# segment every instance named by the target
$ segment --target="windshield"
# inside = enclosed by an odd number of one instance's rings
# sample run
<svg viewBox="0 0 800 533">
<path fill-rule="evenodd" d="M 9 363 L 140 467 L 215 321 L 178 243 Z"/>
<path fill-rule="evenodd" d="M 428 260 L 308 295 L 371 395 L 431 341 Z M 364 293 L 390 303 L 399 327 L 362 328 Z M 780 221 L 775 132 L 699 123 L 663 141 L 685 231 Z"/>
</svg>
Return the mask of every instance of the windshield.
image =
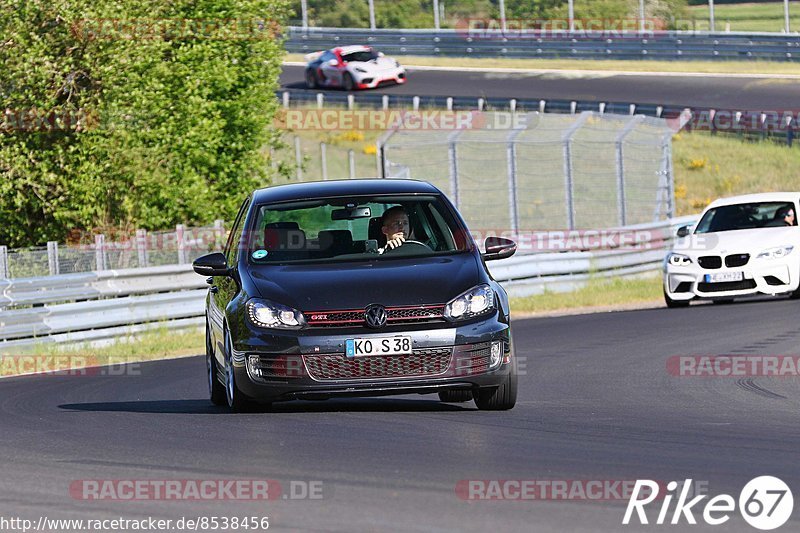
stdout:
<svg viewBox="0 0 800 533">
<path fill-rule="evenodd" d="M 695 233 L 709 233 L 767 227 L 784 227 L 797 225 L 795 214 L 795 205 L 791 202 L 761 202 L 759 203 L 749 203 L 724 206 L 708 210 L 699 223 Z"/>
<path fill-rule="evenodd" d="M 377 52 L 370 50 L 365 51 L 360 51 L 347 54 L 342 57 L 345 62 L 367 62 L 372 60 L 376 60 L 379 56 Z"/>
<path fill-rule="evenodd" d="M 307 263 L 322 263 L 347 260 L 388 260 L 402 257 L 444 255 L 466 251 L 470 246 L 467 230 L 458 224 L 439 196 L 383 196 L 379 197 L 345 197 L 308 200 L 258 206 L 248 245 L 248 256 L 253 264 L 262 264 L 302 262 Z"/>
</svg>

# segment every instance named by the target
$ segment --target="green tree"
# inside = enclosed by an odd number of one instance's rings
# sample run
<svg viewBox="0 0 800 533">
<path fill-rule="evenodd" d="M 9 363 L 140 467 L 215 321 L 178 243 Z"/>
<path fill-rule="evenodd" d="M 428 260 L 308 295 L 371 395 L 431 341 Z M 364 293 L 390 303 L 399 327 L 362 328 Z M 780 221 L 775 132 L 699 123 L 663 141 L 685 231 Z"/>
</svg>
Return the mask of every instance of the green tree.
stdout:
<svg viewBox="0 0 800 533">
<path fill-rule="evenodd" d="M 40 244 L 47 240 L 63 240 L 71 230 L 117 227 L 165 228 L 179 222 L 205 223 L 217 218 L 232 219 L 246 190 L 269 184 L 270 170 L 265 149 L 280 142 L 270 123 L 278 104 L 274 97 L 283 50 L 275 29 L 287 16 L 285 0 L 66 0 L 6 0 L 0 18 L 0 56 L 4 69 L 0 90 L 0 111 L 6 111 L 0 134 L 0 242 L 14 246 Z M 44 115 L 49 121 L 36 125 L 25 117 Z"/>
</svg>

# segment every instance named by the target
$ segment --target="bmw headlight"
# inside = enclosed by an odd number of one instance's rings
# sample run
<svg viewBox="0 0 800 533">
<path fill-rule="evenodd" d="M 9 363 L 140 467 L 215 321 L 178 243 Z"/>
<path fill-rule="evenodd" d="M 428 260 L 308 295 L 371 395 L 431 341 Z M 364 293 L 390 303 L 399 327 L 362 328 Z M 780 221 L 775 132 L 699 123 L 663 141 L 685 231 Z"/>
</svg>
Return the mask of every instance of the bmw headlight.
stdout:
<svg viewBox="0 0 800 533">
<path fill-rule="evenodd" d="M 685 255 L 675 253 L 671 253 L 668 258 L 668 263 L 672 266 L 689 266 L 692 262 L 691 258 Z"/>
<path fill-rule="evenodd" d="M 355 67 L 354 71 L 355 69 L 358 72 L 363 73 L 367 73 L 367 70 L 364 69 L 360 67 Z"/>
<path fill-rule="evenodd" d="M 448 320 L 459 320 L 471 318 L 488 312 L 494 309 L 494 292 L 489 285 L 480 285 L 463 293 L 451 301 L 445 306 L 444 315 Z"/>
<path fill-rule="evenodd" d="M 261 299 L 251 299 L 247 304 L 247 313 L 250 320 L 253 324 L 260 327 L 278 329 L 300 329 L 305 326 L 305 321 L 301 312 L 287 306 Z"/>
<path fill-rule="evenodd" d="M 777 259 L 782 258 L 788 255 L 792 252 L 794 247 L 791 245 L 785 245 L 777 247 L 771 248 L 764 250 L 758 254 L 757 259 Z"/>
</svg>

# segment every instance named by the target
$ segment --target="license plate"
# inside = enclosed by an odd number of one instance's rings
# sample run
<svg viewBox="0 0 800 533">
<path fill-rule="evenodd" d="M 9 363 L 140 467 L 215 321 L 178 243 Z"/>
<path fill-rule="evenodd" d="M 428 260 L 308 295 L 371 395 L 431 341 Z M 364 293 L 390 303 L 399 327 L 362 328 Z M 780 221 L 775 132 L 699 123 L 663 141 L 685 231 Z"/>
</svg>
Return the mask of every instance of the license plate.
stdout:
<svg viewBox="0 0 800 533">
<path fill-rule="evenodd" d="M 386 355 L 408 354 L 412 353 L 412 340 L 410 336 L 394 336 L 396 337 L 376 338 L 358 338 L 346 340 L 346 356 L 350 358 L 356 357 Z"/>
<path fill-rule="evenodd" d="M 704 281 L 707 283 L 716 283 L 738 281 L 742 281 L 744 278 L 743 272 L 721 272 L 723 273 L 706 274 L 704 277 Z"/>
</svg>

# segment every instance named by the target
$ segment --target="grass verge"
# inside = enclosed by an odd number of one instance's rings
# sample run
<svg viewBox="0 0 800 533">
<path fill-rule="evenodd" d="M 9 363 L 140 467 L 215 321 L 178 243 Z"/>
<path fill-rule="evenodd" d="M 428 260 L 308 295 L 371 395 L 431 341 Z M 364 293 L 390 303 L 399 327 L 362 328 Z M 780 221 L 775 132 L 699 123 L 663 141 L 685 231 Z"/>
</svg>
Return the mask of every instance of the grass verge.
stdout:
<svg viewBox="0 0 800 533">
<path fill-rule="evenodd" d="M 646 60 L 601 60 L 579 59 L 534 59 L 434 57 L 415 56 L 393 56 L 399 58 L 404 65 L 411 68 L 415 66 L 484 68 L 505 68 L 535 70 L 571 70 L 670 73 L 682 74 L 691 73 L 747 74 L 778 75 L 800 75 L 800 64 L 779 62 L 751 61 L 668 61 Z M 302 54 L 286 54 L 284 61 L 303 62 L 304 58 Z"/>
<path fill-rule="evenodd" d="M 661 276 L 654 275 L 645 277 L 633 278 L 603 279 L 591 279 L 586 286 L 575 291 L 562 293 L 548 292 L 538 295 L 521 298 L 511 298 L 510 305 L 512 314 L 525 314 L 546 313 L 571 310 L 580 308 L 595 309 L 606 309 L 626 305 L 641 303 L 656 303 L 662 301 Z"/>
<path fill-rule="evenodd" d="M 744 32 L 748 31 L 759 32 L 781 32 L 784 28 L 784 2 L 764 2 L 760 3 L 721 4 L 715 5 L 715 26 L 718 31 Z M 709 14 L 708 5 L 698 5 L 687 8 L 690 14 L 698 23 L 697 30 L 709 30 L 708 16 Z M 790 2 L 790 29 L 796 32 L 800 22 L 800 18 L 797 14 L 800 7 L 800 2 Z"/>
<path fill-rule="evenodd" d="M 204 334 L 201 328 L 183 332 L 173 332 L 164 327 L 103 346 L 92 346 L 88 343 L 68 346 L 53 344 L 38 344 L 20 351 L 12 355 L 3 354 L 0 358 L 0 377 L 25 374 L 77 370 L 83 368 L 139 362 L 200 354 L 204 353 Z"/>
<path fill-rule="evenodd" d="M 679 133 L 673 137 L 673 162 L 675 178 L 675 193 L 678 216 L 700 212 L 706 205 L 716 198 L 749 193 L 797 190 L 800 182 L 800 150 L 768 141 L 748 141 L 726 135 L 712 135 L 704 132 Z"/>
</svg>

